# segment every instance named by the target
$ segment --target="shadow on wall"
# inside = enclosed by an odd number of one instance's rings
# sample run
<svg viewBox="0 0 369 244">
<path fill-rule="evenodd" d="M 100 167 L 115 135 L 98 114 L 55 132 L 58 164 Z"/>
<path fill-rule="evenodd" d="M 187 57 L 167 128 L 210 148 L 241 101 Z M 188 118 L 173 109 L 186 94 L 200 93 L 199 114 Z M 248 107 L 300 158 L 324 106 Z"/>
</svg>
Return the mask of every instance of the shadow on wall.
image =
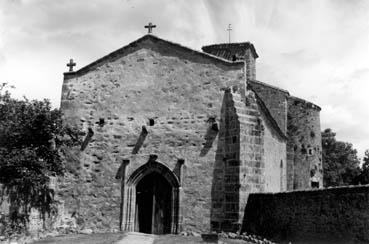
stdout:
<svg viewBox="0 0 369 244">
<path fill-rule="evenodd" d="M 212 145 L 219 131 L 218 125 L 214 117 L 210 117 L 212 118 L 209 118 L 207 122 L 208 122 L 209 127 L 207 129 L 206 134 L 204 138 L 206 142 L 204 144 L 202 149 L 200 153 L 200 157 L 206 156 L 206 155 L 212 147 Z"/>
<path fill-rule="evenodd" d="M 219 232 L 222 231 L 237 231 L 239 227 L 239 188 L 240 184 L 239 177 L 239 153 L 240 149 L 239 136 L 240 127 L 234 104 L 230 90 L 226 90 L 223 97 L 219 127 L 218 140 L 215 158 L 215 162 L 213 172 L 211 195 L 211 230 Z"/>
<path fill-rule="evenodd" d="M 142 126 L 142 129 L 139 137 L 132 151 L 132 154 L 137 154 L 140 149 L 142 146 L 145 140 L 148 133 L 148 132 L 145 126 Z"/>
</svg>

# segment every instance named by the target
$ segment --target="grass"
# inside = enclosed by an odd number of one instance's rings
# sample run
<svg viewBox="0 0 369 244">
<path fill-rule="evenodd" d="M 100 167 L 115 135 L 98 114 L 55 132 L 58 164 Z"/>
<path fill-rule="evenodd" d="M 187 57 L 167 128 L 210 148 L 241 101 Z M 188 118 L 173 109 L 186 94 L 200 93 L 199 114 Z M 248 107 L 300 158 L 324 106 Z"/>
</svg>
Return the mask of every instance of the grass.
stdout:
<svg viewBox="0 0 369 244">
<path fill-rule="evenodd" d="M 124 233 L 95 233 L 97 234 L 86 235 L 82 234 L 72 235 L 68 235 L 45 239 L 34 242 L 31 244 L 86 244 L 112 244 L 117 242 L 117 241 L 122 239 L 126 234 Z"/>
<path fill-rule="evenodd" d="M 89 235 L 80 234 L 68 235 L 50 238 L 45 239 L 34 242 L 31 244 L 113 244 L 120 240 L 122 240 L 126 233 L 98 233 Z M 206 244 L 203 242 L 201 237 L 188 236 L 172 235 L 160 235 L 156 236 L 153 244 Z M 249 243 L 241 240 L 221 239 L 220 243 L 229 244 L 247 244 Z"/>
</svg>

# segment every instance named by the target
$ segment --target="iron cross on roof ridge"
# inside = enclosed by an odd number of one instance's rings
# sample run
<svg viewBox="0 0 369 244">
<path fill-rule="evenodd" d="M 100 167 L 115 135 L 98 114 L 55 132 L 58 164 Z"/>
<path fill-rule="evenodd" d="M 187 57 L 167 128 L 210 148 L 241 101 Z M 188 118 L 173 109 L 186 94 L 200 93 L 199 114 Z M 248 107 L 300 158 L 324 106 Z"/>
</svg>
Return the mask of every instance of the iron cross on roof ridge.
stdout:
<svg viewBox="0 0 369 244">
<path fill-rule="evenodd" d="M 69 64 L 68 62 L 66 66 L 69 67 L 69 72 L 73 72 L 73 67 L 77 65 L 76 64 L 73 60 L 74 59 L 70 59 Z"/>
<path fill-rule="evenodd" d="M 229 36 L 228 34 L 229 40 L 229 44 L 231 41 L 231 33 L 232 29 L 231 24 L 229 24 L 227 30 L 229 33 L 228 32 Z"/>
<path fill-rule="evenodd" d="M 155 26 L 157 25 L 153 25 L 150 21 L 149 24 L 145 26 L 144 27 L 148 29 L 148 34 L 151 34 L 152 33 L 152 29 L 157 27 Z"/>
</svg>

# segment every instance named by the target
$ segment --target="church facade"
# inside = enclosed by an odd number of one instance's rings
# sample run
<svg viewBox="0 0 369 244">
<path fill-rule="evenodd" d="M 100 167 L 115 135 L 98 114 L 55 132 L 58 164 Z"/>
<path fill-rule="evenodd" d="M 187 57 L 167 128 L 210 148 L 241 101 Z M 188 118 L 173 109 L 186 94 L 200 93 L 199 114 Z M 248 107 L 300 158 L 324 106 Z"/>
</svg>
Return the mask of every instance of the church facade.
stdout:
<svg viewBox="0 0 369 244">
<path fill-rule="evenodd" d="M 67 175 L 60 182 L 58 192 L 64 203 L 64 215 L 76 220 L 78 227 L 96 230 L 120 229 L 150 233 L 177 233 L 181 231 L 235 231 L 240 228 L 248 196 L 252 192 L 280 192 L 322 186 L 322 164 L 319 107 L 310 102 L 291 96 L 287 91 L 256 80 L 256 61 L 258 54 L 250 42 L 209 45 L 204 47 L 202 53 L 148 34 L 124 47 L 113 52 L 78 70 L 64 73 L 61 106 L 66 124 L 79 127 L 85 132 L 83 146 L 66 152 Z"/>
</svg>

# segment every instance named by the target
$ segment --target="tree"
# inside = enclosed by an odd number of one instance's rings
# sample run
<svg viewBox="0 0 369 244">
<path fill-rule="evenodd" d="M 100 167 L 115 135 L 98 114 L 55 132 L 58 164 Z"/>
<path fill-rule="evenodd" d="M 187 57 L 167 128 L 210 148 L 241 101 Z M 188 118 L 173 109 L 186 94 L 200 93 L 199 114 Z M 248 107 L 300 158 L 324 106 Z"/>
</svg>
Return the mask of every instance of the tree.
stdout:
<svg viewBox="0 0 369 244">
<path fill-rule="evenodd" d="M 369 150 L 366 150 L 365 153 L 363 160 L 363 166 L 362 164 L 361 174 L 359 178 L 360 184 L 369 184 Z"/>
<path fill-rule="evenodd" d="M 54 193 L 53 189 L 49 187 L 49 182 L 50 176 L 59 176 L 64 174 L 64 166 L 61 153 L 64 146 L 71 146 L 80 142 L 77 131 L 63 125 L 61 110 L 51 108 L 49 100 L 38 101 L 25 99 L 21 100 L 14 99 L 6 89 L 6 82 L 0 85 L 0 183 L 3 187 L 3 191 L 9 200 L 11 208 L 10 217 L 13 227 L 24 227 L 27 222 L 31 208 L 37 209 L 43 217 L 50 212 L 54 201 Z"/>
<path fill-rule="evenodd" d="M 330 129 L 325 129 L 322 133 L 323 164 L 324 176 L 324 186 L 327 187 L 331 186 L 350 185 L 359 183 L 358 179 L 360 174 L 360 162 L 357 156 L 357 151 L 353 148 L 352 144 L 347 142 L 337 141 L 335 137 L 337 135 Z"/>
</svg>

